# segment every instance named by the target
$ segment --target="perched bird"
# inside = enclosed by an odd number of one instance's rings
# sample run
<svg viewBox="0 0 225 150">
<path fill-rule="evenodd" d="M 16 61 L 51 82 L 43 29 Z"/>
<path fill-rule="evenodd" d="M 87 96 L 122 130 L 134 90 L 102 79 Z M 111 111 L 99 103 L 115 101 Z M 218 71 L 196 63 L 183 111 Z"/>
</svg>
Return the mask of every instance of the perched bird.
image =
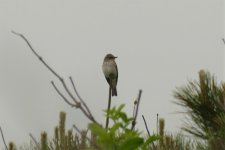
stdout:
<svg viewBox="0 0 225 150">
<path fill-rule="evenodd" d="M 118 58 L 116 57 L 111 54 L 107 54 L 104 59 L 102 67 L 103 72 L 108 83 L 111 88 L 112 92 L 112 96 L 117 96 L 117 89 L 116 89 L 118 78 L 118 70 L 116 62 L 115 63 L 115 58 Z"/>
</svg>

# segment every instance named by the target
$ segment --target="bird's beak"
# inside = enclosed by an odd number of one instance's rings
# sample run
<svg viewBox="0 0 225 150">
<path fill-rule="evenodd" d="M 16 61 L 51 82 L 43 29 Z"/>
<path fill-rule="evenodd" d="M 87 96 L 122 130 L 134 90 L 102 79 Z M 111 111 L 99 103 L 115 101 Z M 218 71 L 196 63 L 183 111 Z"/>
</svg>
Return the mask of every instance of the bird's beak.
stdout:
<svg viewBox="0 0 225 150">
<path fill-rule="evenodd" d="M 113 58 L 119 58 L 117 56 Z"/>
</svg>

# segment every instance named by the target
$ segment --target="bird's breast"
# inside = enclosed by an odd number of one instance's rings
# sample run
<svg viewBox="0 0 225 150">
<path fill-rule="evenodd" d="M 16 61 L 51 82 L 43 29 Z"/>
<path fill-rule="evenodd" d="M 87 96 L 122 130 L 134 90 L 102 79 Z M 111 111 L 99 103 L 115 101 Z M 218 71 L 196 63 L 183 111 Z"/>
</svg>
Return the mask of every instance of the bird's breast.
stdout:
<svg viewBox="0 0 225 150">
<path fill-rule="evenodd" d="M 116 67 L 115 67 L 114 63 L 110 62 L 104 62 L 102 66 L 102 68 L 103 72 L 106 77 L 116 77 L 117 73 Z"/>
</svg>

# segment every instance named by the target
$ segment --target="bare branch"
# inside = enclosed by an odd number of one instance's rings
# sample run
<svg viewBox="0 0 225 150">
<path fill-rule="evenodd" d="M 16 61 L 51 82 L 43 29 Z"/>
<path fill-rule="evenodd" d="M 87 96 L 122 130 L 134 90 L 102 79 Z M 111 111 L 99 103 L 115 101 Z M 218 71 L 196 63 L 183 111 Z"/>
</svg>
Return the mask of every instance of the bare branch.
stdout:
<svg viewBox="0 0 225 150">
<path fill-rule="evenodd" d="M 88 119 L 95 123 L 97 123 L 97 122 L 92 115 L 91 115 L 86 111 L 88 110 L 85 110 L 81 104 L 80 105 L 80 101 L 79 103 L 78 101 L 69 90 L 63 79 L 60 80 L 64 88 L 73 101 L 75 102 L 78 107 L 76 107 L 81 109 L 81 110 Z"/>
<path fill-rule="evenodd" d="M 71 98 L 76 104 L 77 104 L 81 103 L 79 102 L 78 101 L 73 95 L 68 88 L 65 82 L 64 83 L 64 79 L 60 80 L 65 90 Z"/>
<path fill-rule="evenodd" d="M 56 86 L 52 80 L 51 83 L 59 95 L 63 98 L 66 103 L 72 107 L 74 107 L 78 108 L 79 106 L 71 103 L 70 101 L 69 103 L 69 101 L 59 90 Z"/>
<path fill-rule="evenodd" d="M 150 133 L 145 119 L 144 115 L 142 115 L 143 120 L 147 131 L 149 137 L 150 137 Z"/>
<path fill-rule="evenodd" d="M 159 114 L 157 112 L 157 135 L 159 135 Z"/>
<path fill-rule="evenodd" d="M 38 54 L 33 48 L 30 43 L 26 38 L 25 36 L 21 34 L 14 31 L 11 31 L 12 33 L 18 36 L 20 36 L 24 41 L 25 39 L 25 41 L 28 45 L 31 50 L 35 55 L 48 69 L 58 78 L 60 79 L 58 80 L 62 80 L 62 78 L 47 64 L 43 59 L 39 54 L 38 56 Z"/>
<path fill-rule="evenodd" d="M 92 115 L 92 114 L 90 110 L 79 94 L 77 90 L 73 81 L 72 77 L 70 76 L 69 78 L 73 87 L 74 91 L 79 99 L 86 109 L 88 111 L 89 115 L 93 116 Z"/>
<path fill-rule="evenodd" d="M 133 118 L 135 115 L 135 111 L 136 105 L 135 107 L 136 103 L 135 105 L 136 100 L 135 99 L 133 110 Z"/>
<path fill-rule="evenodd" d="M 149 137 L 150 137 L 150 133 L 145 119 L 144 115 L 142 115 L 143 120 L 147 131 Z M 154 148 L 156 148 L 154 142 L 152 143 Z"/>
<path fill-rule="evenodd" d="M 29 135 L 33 142 L 35 143 L 36 147 L 37 150 L 41 150 L 40 146 L 37 141 L 31 133 Z"/>
<path fill-rule="evenodd" d="M 137 103 L 135 108 L 134 119 L 132 122 L 131 130 L 133 130 L 136 124 L 136 121 L 138 113 L 139 106 L 142 92 L 142 90 L 139 90 L 139 93 L 137 99 Z"/>
<path fill-rule="evenodd" d="M 73 127 L 81 136 L 82 134 L 82 133 L 76 125 L 74 123 Z M 84 137 L 91 143 L 93 141 L 87 136 Z M 92 146 L 95 146 L 96 149 L 101 150 L 99 146 L 95 144 Z"/>
<path fill-rule="evenodd" d="M 66 91 L 69 95 L 75 102 L 75 103 L 79 103 L 78 102 L 71 93 L 67 87 L 65 83 L 63 78 L 50 67 L 43 59 L 33 48 L 30 43 L 24 35 L 16 32 L 14 31 L 11 32 L 14 33 L 14 34 L 20 36 L 24 41 L 25 39 L 25 41 L 28 45 L 31 50 L 35 55 L 47 68 L 48 69 L 60 80 L 63 85 L 63 87 L 64 87 Z"/>
<path fill-rule="evenodd" d="M 108 104 L 107 110 L 106 123 L 105 128 L 108 129 L 109 121 L 109 112 L 111 105 L 111 94 L 112 90 L 110 84 L 109 87 L 109 91 Z"/>
<path fill-rule="evenodd" d="M 5 146 L 5 149 L 8 150 L 8 149 L 7 145 L 5 141 L 3 132 L 1 128 L 1 127 L 0 125 L 0 129 L 3 142 Z"/>
<path fill-rule="evenodd" d="M 75 107 L 80 109 L 84 114 L 87 118 L 93 122 L 97 123 L 97 122 L 94 118 L 89 112 L 89 109 L 85 110 L 87 109 L 84 109 L 80 103 L 73 95 L 68 88 L 65 82 L 64 83 L 64 79 L 49 66 L 43 59 L 33 48 L 29 42 L 24 35 L 21 34 L 14 31 L 11 32 L 16 35 L 21 37 L 28 45 L 31 50 L 35 55 L 44 65 L 44 66 L 58 78 L 62 84 L 65 90 L 70 97 L 75 103 L 76 104 L 73 104 Z M 53 85 L 54 87 L 60 96 L 69 104 L 70 102 L 67 100 L 66 99 L 59 91 L 53 83 Z M 84 107 L 86 108 L 86 106 Z"/>
</svg>

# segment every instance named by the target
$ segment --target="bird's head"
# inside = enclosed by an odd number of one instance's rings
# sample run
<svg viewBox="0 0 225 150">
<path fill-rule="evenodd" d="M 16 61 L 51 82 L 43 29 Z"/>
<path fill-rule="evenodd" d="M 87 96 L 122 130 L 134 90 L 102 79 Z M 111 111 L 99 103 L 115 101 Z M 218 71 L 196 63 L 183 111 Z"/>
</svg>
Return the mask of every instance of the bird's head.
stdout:
<svg viewBox="0 0 225 150">
<path fill-rule="evenodd" d="M 105 57 L 105 60 L 115 60 L 113 59 L 118 58 L 116 57 L 115 56 L 111 54 L 107 54 Z"/>
</svg>

